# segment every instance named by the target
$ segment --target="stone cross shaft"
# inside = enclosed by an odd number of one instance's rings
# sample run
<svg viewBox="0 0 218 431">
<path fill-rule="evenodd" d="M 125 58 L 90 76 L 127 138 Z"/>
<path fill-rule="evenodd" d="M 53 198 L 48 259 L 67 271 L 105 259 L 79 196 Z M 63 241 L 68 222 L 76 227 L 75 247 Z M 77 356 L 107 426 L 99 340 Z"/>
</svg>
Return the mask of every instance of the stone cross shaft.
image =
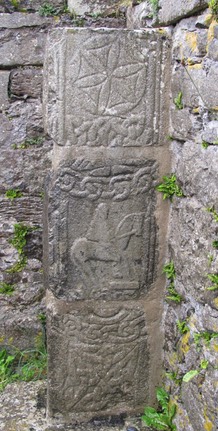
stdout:
<svg viewBox="0 0 218 431">
<path fill-rule="evenodd" d="M 138 31 L 103 29 L 78 29 L 66 28 L 52 31 L 48 38 L 44 76 L 44 112 L 47 132 L 54 141 L 53 166 L 47 188 L 45 251 L 46 286 L 48 290 L 48 350 L 49 354 L 48 415 L 52 421 L 66 424 L 89 419 L 97 416 L 141 411 L 144 404 L 151 398 L 160 377 L 161 349 L 162 340 L 160 327 L 163 290 L 160 266 L 164 255 L 164 240 L 166 233 L 167 208 L 156 195 L 155 188 L 157 181 L 169 168 L 169 154 L 167 140 L 169 93 L 169 38 L 156 30 Z"/>
</svg>

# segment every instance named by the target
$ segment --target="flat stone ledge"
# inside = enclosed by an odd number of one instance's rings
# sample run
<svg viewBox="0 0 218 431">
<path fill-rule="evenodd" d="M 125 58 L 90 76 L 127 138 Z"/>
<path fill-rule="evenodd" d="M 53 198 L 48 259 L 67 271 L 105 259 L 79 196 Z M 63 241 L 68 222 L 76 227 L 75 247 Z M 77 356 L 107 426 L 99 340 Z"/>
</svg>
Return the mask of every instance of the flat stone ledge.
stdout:
<svg viewBox="0 0 218 431">
<path fill-rule="evenodd" d="M 53 20 L 53 19 L 49 17 L 43 17 L 38 14 L 34 13 L 22 13 L 19 12 L 11 14 L 5 13 L 0 13 L 0 27 L 3 28 L 10 28 L 8 29 L 15 28 L 27 27 L 40 26 L 46 24 L 50 24 Z"/>
<path fill-rule="evenodd" d="M 173 24 L 177 22 L 181 19 L 188 16 L 192 15 L 195 13 L 205 9 L 208 7 L 208 1 L 202 0 L 184 0 L 173 2 L 170 0 L 159 0 L 159 7 L 160 9 L 158 13 L 158 21 L 160 25 L 168 25 Z"/>
</svg>

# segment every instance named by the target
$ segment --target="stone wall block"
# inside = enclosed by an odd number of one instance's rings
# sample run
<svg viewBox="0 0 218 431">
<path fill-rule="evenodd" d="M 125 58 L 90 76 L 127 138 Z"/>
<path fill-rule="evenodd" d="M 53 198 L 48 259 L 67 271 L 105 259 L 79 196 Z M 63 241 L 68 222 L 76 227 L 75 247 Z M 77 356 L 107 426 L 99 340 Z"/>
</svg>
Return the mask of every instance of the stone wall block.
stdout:
<svg viewBox="0 0 218 431">
<path fill-rule="evenodd" d="M 9 103 L 8 90 L 9 82 L 9 78 L 10 72 L 6 71 L 0 71 L 0 112 L 5 110 L 8 107 Z"/>
<path fill-rule="evenodd" d="M 27 14 L 25 13 L 17 12 L 13 14 L 4 13 L 0 13 L 0 27 L 3 29 L 16 29 L 26 27 L 34 27 L 43 26 L 47 24 L 49 24 L 53 21 L 51 17 L 43 17 L 38 14 L 32 13 Z"/>
<path fill-rule="evenodd" d="M 208 5 L 208 2 L 204 0 L 182 0 L 178 2 L 172 2 L 169 0 L 159 0 L 158 4 L 159 8 L 158 17 L 159 24 L 164 25 L 174 24 L 176 22 L 187 16 L 189 16 L 199 11 L 206 9 Z"/>
<path fill-rule="evenodd" d="M 96 3 L 96 0 L 68 0 L 68 7 L 70 11 L 74 11 L 77 15 L 82 15 L 86 13 L 101 13 L 101 14 L 105 12 L 110 11 L 115 13 L 118 8 L 119 4 L 120 3 L 116 2 L 117 4 L 114 5 L 115 2 L 113 0 L 98 0 Z"/>
<path fill-rule="evenodd" d="M 13 67 L 27 65 L 42 65 L 43 63 L 45 42 L 46 40 L 46 33 L 44 29 L 36 29 L 22 28 L 20 29 L 12 30 L 8 29 L 1 32 L 0 39 L 0 67 Z"/>
<path fill-rule="evenodd" d="M 21 16 L 21 12 L 24 16 L 27 16 L 26 13 L 27 12 L 31 13 L 37 11 L 45 4 L 44 0 L 34 0 L 34 2 L 31 0 L 20 0 L 17 2 L 17 6 L 13 4 L 10 0 L 1 0 L 1 4 L 0 9 L 1 12 L 11 13 L 13 12 L 17 14 L 19 13 Z M 65 4 L 64 0 L 52 0 L 48 3 L 50 4 L 56 8 L 64 7 L 66 5 Z M 27 17 L 27 21 L 28 23 L 28 19 Z"/>
<path fill-rule="evenodd" d="M 26 69 L 17 69 L 12 71 L 10 75 L 10 91 L 12 98 L 13 95 L 18 96 L 23 96 L 27 97 L 40 98 L 42 94 L 42 70 L 38 68 L 30 68 Z"/>
</svg>

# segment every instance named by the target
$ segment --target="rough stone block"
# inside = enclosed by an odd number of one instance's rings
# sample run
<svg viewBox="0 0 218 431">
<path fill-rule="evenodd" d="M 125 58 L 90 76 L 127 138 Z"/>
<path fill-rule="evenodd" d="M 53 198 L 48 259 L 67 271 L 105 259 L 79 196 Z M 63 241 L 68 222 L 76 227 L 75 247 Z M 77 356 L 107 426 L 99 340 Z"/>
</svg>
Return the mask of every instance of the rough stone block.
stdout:
<svg viewBox="0 0 218 431">
<path fill-rule="evenodd" d="M 51 18 L 45 17 L 43 17 L 37 14 L 26 14 L 17 12 L 17 13 L 12 14 L 4 13 L 0 13 L 0 27 L 3 29 L 15 29 L 23 27 L 31 27 L 40 26 L 51 23 Z"/>
<path fill-rule="evenodd" d="M 18 96 L 27 96 L 35 98 L 40 97 L 42 92 L 42 70 L 38 68 L 30 68 L 26 69 L 17 69 L 11 72 L 10 79 L 10 94 Z"/>
<path fill-rule="evenodd" d="M 107 10 L 112 9 L 116 12 L 116 6 L 118 6 L 120 2 L 115 2 L 118 4 L 115 4 L 114 0 L 98 0 L 96 3 L 96 0 L 68 0 L 68 6 L 69 10 L 74 11 L 77 15 L 82 15 L 86 13 L 102 13 Z"/>
<path fill-rule="evenodd" d="M 0 36 L 0 66 L 6 67 L 28 65 L 42 65 L 44 57 L 44 50 L 46 38 L 46 34 L 45 29 L 39 29 L 35 28 L 31 29 L 25 27 L 25 28 L 14 30 L 10 29 L 2 30 Z"/>
<path fill-rule="evenodd" d="M 178 2 L 173 2 L 170 0 L 159 0 L 158 4 L 160 9 L 158 13 L 158 20 L 160 24 L 168 25 L 174 23 L 178 21 L 182 18 L 191 15 L 208 7 L 208 1 L 202 0 L 182 0 Z"/>
<path fill-rule="evenodd" d="M 169 41 L 166 35 L 153 31 L 120 31 L 104 29 L 67 29 L 51 32 L 48 44 L 45 74 L 47 78 L 45 82 L 45 113 L 47 130 L 57 144 L 62 146 L 117 147 L 141 147 L 162 144 L 167 134 L 168 112 L 167 81 L 169 81 L 167 62 L 169 50 Z"/>
<path fill-rule="evenodd" d="M 10 72 L 6 71 L 1 71 L 0 74 L 0 111 L 4 110 L 8 105 L 9 103 L 8 92 L 9 78 Z"/>
<path fill-rule="evenodd" d="M 78 159 L 61 167 L 56 173 L 50 194 L 50 258 L 48 262 L 46 271 L 49 275 L 49 285 L 56 297 L 66 299 L 70 301 L 78 299 L 120 299 L 137 298 L 145 294 L 155 278 L 157 261 L 156 238 L 157 229 L 154 214 L 155 204 L 153 191 L 158 164 L 153 160 L 112 160 L 91 162 L 83 159 Z"/>
<path fill-rule="evenodd" d="M 99 303 L 95 305 L 86 302 L 83 306 L 66 307 L 54 302 L 50 297 L 48 315 L 49 339 L 48 349 L 49 353 L 49 382 L 48 395 L 49 399 L 48 412 L 51 417 L 71 422 L 75 422 L 82 419 L 87 420 L 91 417 L 105 414 L 114 414 L 126 411 L 132 411 L 139 406 L 143 407 L 146 397 L 148 386 L 148 371 L 149 355 L 147 343 L 147 329 L 146 316 L 142 306 L 138 303 L 129 301 L 118 306 L 116 303 Z"/>
</svg>

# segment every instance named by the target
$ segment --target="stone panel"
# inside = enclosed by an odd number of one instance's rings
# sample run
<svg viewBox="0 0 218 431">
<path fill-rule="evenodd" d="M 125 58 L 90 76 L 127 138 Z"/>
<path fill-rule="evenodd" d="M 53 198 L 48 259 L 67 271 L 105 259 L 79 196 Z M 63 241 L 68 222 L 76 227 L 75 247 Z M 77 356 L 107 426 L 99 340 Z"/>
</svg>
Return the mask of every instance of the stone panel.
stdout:
<svg viewBox="0 0 218 431">
<path fill-rule="evenodd" d="M 45 109 L 47 129 L 50 134 L 58 145 L 100 147 L 141 147 L 162 144 L 167 133 L 168 115 L 168 104 L 166 94 L 166 81 L 167 73 L 166 60 L 168 52 L 168 41 L 166 35 L 152 31 L 118 31 L 102 29 L 77 29 L 52 32 L 48 41 L 45 89 Z"/>
<path fill-rule="evenodd" d="M 155 201 L 153 192 L 157 168 L 157 164 L 154 160 L 100 161 L 91 162 L 84 159 L 79 159 L 64 165 L 56 174 L 50 195 L 50 223 L 52 228 L 50 235 L 50 257 L 47 270 L 50 274 L 49 285 L 56 297 L 70 300 L 81 299 L 114 299 L 137 298 L 146 293 L 155 278 L 157 261 L 156 238 L 157 229 L 154 215 Z"/>
<path fill-rule="evenodd" d="M 99 303 L 95 305 L 86 302 L 82 308 L 74 308 L 68 309 L 56 306 L 50 297 L 48 322 L 49 328 L 49 376 L 50 380 L 49 391 L 49 414 L 54 417 L 62 414 L 65 419 L 76 421 L 78 418 L 87 420 L 91 415 L 121 412 L 134 409 L 144 404 L 148 387 L 148 368 L 149 356 L 147 342 L 146 318 L 142 307 L 138 304 L 130 302 L 119 305 L 112 303 Z"/>
<path fill-rule="evenodd" d="M 48 290 L 48 314 L 49 372 L 48 417 L 54 425 L 90 419 L 96 416 L 109 415 L 141 410 L 147 396 L 152 396 L 153 388 L 148 387 L 148 380 L 157 383 L 160 375 L 155 356 L 160 357 L 161 337 L 158 325 L 160 320 L 161 294 L 158 275 L 159 253 L 162 259 L 164 246 L 161 242 L 164 236 L 165 226 L 159 235 L 157 219 L 160 215 L 155 196 L 157 179 L 168 165 L 168 152 L 164 145 L 168 127 L 169 73 L 167 62 L 169 51 L 169 40 L 166 33 L 153 30 L 139 31 L 98 29 L 64 29 L 51 31 L 46 52 L 44 91 L 44 107 L 46 130 L 54 140 L 53 171 L 48 179 L 45 238 L 45 285 Z M 147 331 L 151 331 L 155 341 L 150 339 L 147 346 Z"/>
</svg>

